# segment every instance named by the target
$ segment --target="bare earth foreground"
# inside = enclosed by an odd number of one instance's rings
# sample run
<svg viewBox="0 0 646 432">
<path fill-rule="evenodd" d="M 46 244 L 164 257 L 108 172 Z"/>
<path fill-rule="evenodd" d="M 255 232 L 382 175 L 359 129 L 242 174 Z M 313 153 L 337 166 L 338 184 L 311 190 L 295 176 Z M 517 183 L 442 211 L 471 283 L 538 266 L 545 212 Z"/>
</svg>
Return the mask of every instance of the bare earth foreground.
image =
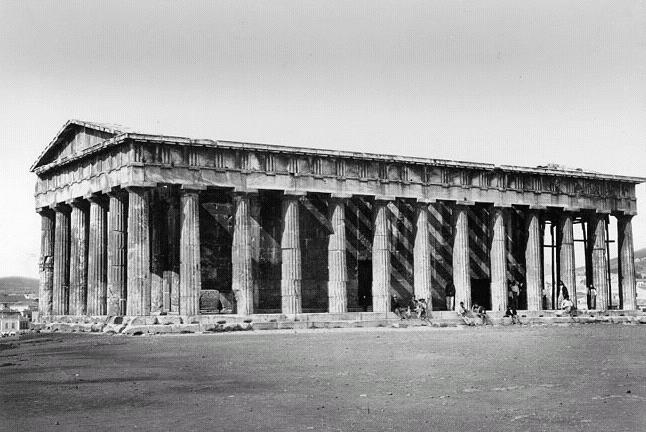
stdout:
<svg viewBox="0 0 646 432">
<path fill-rule="evenodd" d="M 0 430 L 238 430 L 344 430 L 523 431 L 527 430 L 646 431 L 646 326 L 597 324 L 562 327 L 512 327 L 449 329 L 414 328 L 404 329 L 369 329 L 262 332 L 143 337 L 131 337 L 85 334 L 51 334 L 11 343 L 2 341 L 0 356 Z"/>
</svg>

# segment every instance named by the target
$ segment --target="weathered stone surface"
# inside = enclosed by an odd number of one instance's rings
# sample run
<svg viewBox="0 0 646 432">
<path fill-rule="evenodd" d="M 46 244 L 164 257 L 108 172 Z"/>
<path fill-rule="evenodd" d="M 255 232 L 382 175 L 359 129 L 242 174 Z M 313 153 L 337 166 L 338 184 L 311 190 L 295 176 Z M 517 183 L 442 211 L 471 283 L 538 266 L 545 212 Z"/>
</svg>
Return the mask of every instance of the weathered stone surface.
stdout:
<svg viewBox="0 0 646 432">
<path fill-rule="evenodd" d="M 41 218 L 41 251 L 39 267 L 40 272 L 39 293 L 39 311 L 41 315 L 41 319 L 44 317 L 52 314 L 52 301 L 54 258 L 54 233 L 55 217 L 54 212 L 48 209 L 43 209 L 39 211 Z"/>
<path fill-rule="evenodd" d="M 569 213 L 563 213 L 560 217 L 557 232 L 557 256 L 560 264 L 559 279 L 564 283 L 568 290 L 569 297 L 576 304 L 577 299 L 576 292 L 575 254 L 573 230 L 573 216 Z M 554 305 L 556 310 L 558 305 Z"/>
<path fill-rule="evenodd" d="M 110 193 L 107 247 L 107 282 L 106 313 L 109 315 L 125 315 L 126 311 L 126 282 L 127 254 L 127 195 L 122 192 Z"/>
<path fill-rule="evenodd" d="M 529 211 L 527 214 L 527 238 L 525 252 L 526 275 L 527 309 L 531 311 L 537 311 L 542 309 L 542 296 L 543 274 L 543 269 L 541 261 L 541 243 L 540 220 L 536 211 Z"/>
<path fill-rule="evenodd" d="M 416 228 L 413 252 L 414 288 L 414 296 L 419 299 L 423 299 L 427 300 L 428 311 L 432 309 L 431 287 L 432 275 L 431 250 L 429 226 L 429 212 L 427 203 L 420 203 L 417 208 L 416 221 Z"/>
<path fill-rule="evenodd" d="M 465 306 L 468 310 L 471 306 L 471 288 L 470 269 L 469 246 L 469 234 L 467 210 L 467 206 L 457 206 L 454 211 L 454 222 L 455 230 L 453 242 L 453 281 L 455 288 L 455 303 L 456 309 L 460 302 L 464 302 Z"/>
<path fill-rule="evenodd" d="M 390 308 L 390 272 L 391 268 L 390 231 L 387 206 L 389 201 L 383 200 L 375 200 L 373 213 L 374 215 L 374 225 L 372 249 L 372 300 L 374 312 L 388 312 Z"/>
<path fill-rule="evenodd" d="M 619 277 L 619 287 L 621 295 L 622 305 L 622 309 L 629 310 L 634 310 L 637 308 L 636 301 L 636 282 L 634 260 L 633 231 L 632 230 L 632 216 L 619 216 L 617 222 L 618 255 Z"/>
<path fill-rule="evenodd" d="M 164 279 L 163 274 L 167 245 L 163 244 L 163 231 L 167 222 L 164 217 L 163 204 L 159 192 L 153 189 L 150 202 L 151 210 L 150 232 L 151 238 L 151 261 L 150 265 L 151 271 L 151 313 L 158 313 L 164 310 Z"/>
<path fill-rule="evenodd" d="M 604 214 L 595 214 L 590 216 L 588 227 L 588 243 L 591 250 L 592 282 L 597 292 L 596 305 L 596 309 L 603 311 L 608 309 L 608 288 L 609 286 L 607 264 L 606 241 L 606 219 Z"/>
<path fill-rule="evenodd" d="M 281 241 L 282 264 L 281 269 L 281 286 L 282 312 L 285 314 L 296 314 L 302 312 L 301 293 L 302 279 L 299 218 L 300 209 L 299 196 L 285 195 L 282 204 L 283 226 Z"/>
<path fill-rule="evenodd" d="M 180 286 L 179 313 L 182 315 L 194 315 L 199 313 L 199 299 L 201 284 L 199 214 L 199 196 L 197 191 L 186 190 L 182 190 L 181 198 L 180 229 Z"/>
<path fill-rule="evenodd" d="M 127 242 L 128 246 L 127 259 L 127 315 L 150 315 L 150 255 L 149 232 L 149 198 L 148 191 L 143 188 L 129 188 L 128 227 Z"/>
<path fill-rule="evenodd" d="M 499 207 L 494 207 L 491 215 L 492 237 L 490 248 L 491 274 L 491 307 L 492 311 L 505 311 L 507 307 L 508 294 L 507 279 L 507 261 L 506 238 L 505 217 L 504 210 Z"/>
<path fill-rule="evenodd" d="M 248 315 L 254 312 L 253 288 L 254 286 L 253 276 L 251 221 L 250 214 L 250 200 L 246 193 L 237 193 L 234 198 L 234 227 L 232 243 L 232 287 L 236 300 L 237 313 L 241 315 Z"/>
<path fill-rule="evenodd" d="M 52 309 L 52 314 L 57 315 L 63 315 L 68 313 L 69 289 L 69 273 L 70 269 L 69 262 L 70 230 L 70 210 L 68 206 L 61 205 L 56 208 L 55 225 L 54 252 L 53 292 L 52 300 L 53 304 Z"/>
<path fill-rule="evenodd" d="M 345 201 L 341 198 L 332 198 L 329 202 L 329 208 L 332 232 L 330 234 L 328 242 L 328 309 L 330 313 L 342 313 L 347 311 L 347 304 L 348 300 L 347 295 L 348 275 L 346 253 L 346 235 L 345 212 Z"/>
<path fill-rule="evenodd" d="M 105 205 L 101 197 L 92 197 L 90 200 L 90 217 L 88 269 L 88 276 L 87 313 L 90 315 L 106 315 L 107 281 L 107 213 Z"/>
<path fill-rule="evenodd" d="M 71 217 L 70 278 L 70 287 L 69 310 L 70 315 L 82 315 L 86 313 L 87 290 L 88 250 L 88 240 L 87 205 L 83 202 L 77 201 L 72 204 Z"/>
</svg>

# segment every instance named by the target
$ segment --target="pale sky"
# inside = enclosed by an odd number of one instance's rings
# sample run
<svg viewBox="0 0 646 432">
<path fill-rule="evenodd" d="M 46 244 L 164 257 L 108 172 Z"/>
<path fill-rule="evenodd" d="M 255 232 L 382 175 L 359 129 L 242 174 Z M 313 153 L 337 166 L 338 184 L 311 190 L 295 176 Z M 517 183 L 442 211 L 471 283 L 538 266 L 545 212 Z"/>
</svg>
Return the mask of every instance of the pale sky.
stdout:
<svg viewBox="0 0 646 432">
<path fill-rule="evenodd" d="M 141 131 L 201 138 L 224 139 L 532 166 L 550 162 L 613 174 L 646 176 L 646 3 L 635 1 L 389 1 L 115 1 L 0 1 L 0 250 L 0 276 L 20 275 L 37 277 L 40 220 L 34 211 L 33 193 L 35 176 L 27 171 L 42 149 L 69 118 L 122 124 Z M 639 215 L 634 220 L 635 248 L 646 247 L 646 186 L 638 186 Z"/>
</svg>

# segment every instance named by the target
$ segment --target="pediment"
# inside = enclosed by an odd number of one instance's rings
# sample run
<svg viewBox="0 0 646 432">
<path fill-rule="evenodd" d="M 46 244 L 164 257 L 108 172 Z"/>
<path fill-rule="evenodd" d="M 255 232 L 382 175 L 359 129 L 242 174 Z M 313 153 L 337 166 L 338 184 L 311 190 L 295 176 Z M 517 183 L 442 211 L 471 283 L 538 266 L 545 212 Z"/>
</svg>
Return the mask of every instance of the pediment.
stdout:
<svg viewBox="0 0 646 432">
<path fill-rule="evenodd" d="M 41 166 L 55 164 L 80 154 L 87 149 L 108 139 L 112 138 L 125 132 L 124 128 L 116 126 L 73 120 L 69 120 L 63 127 L 41 154 L 31 168 L 32 171 Z"/>
</svg>

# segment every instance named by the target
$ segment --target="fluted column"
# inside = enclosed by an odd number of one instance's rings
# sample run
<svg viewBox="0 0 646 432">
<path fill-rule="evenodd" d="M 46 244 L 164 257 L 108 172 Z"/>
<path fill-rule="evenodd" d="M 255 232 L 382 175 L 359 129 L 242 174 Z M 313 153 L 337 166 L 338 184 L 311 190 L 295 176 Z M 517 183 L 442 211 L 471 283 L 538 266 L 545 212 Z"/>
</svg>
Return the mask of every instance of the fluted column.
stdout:
<svg viewBox="0 0 646 432">
<path fill-rule="evenodd" d="M 390 230 L 387 206 L 390 200 L 375 199 L 373 212 L 374 216 L 374 226 L 372 248 L 372 294 L 373 312 L 390 312 L 390 275 L 391 261 Z"/>
<path fill-rule="evenodd" d="M 110 199 L 109 204 L 108 238 L 107 239 L 108 246 L 107 267 L 107 287 L 106 314 L 113 316 L 126 315 L 126 280 L 127 258 L 127 195 L 122 192 L 114 192 L 109 194 Z"/>
<path fill-rule="evenodd" d="M 526 277 L 527 309 L 531 311 L 537 311 L 542 309 L 542 297 L 543 273 L 541 259 L 541 241 L 540 222 L 539 217 L 536 211 L 527 211 L 527 239 L 525 251 Z"/>
<path fill-rule="evenodd" d="M 329 208 L 331 225 L 332 231 L 329 237 L 328 246 L 328 309 L 329 313 L 342 313 L 347 312 L 347 294 L 348 276 L 346 251 L 345 203 L 344 198 L 338 197 L 332 197 L 329 201 Z"/>
<path fill-rule="evenodd" d="M 248 315 L 254 313 L 253 282 L 252 241 L 251 231 L 250 200 L 247 193 L 234 193 L 234 227 L 232 243 L 232 289 L 236 299 L 237 313 L 240 315 Z"/>
<path fill-rule="evenodd" d="M 90 225 L 88 253 L 88 278 L 87 315 L 106 315 L 107 281 L 107 214 L 103 196 L 93 196 L 89 198 L 90 200 Z"/>
<path fill-rule="evenodd" d="M 261 203 L 258 194 L 254 193 L 249 196 L 250 204 L 250 222 L 252 241 L 252 246 L 253 294 L 253 301 L 254 311 L 258 311 L 260 304 L 260 291 L 262 284 L 259 276 L 260 248 L 261 229 L 260 222 Z"/>
<path fill-rule="evenodd" d="M 72 203 L 71 218 L 70 269 L 69 315 L 84 315 L 86 312 L 87 289 L 88 253 L 88 227 L 87 220 L 88 214 L 86 201 L 75 201 Z"/>
<path fill-rule="evenodd" d="M 127 243 L 128 247 L 127 256 L 127 316 L 150 315 L 150 254 L 149 231 L 149 194 L 147 189 L 140 187 L 130 187 L 128 191 L 128 200 Z"/>
<path fill-rule="evenodd" d="M 507 279 L 506 244 L 506 237 L 505 216 L 504 209 L 499 207 L 494 207 L 491 214 L 492 238 L 490 248 L 491 286 L 491 307 L 492 311 L 505 311 L 507 307 L 508 295 Z"/>
<path fill-rule="evenodd" d="M 163 270 L 165 258 L 166 248 L 163 242 L 163 233 L 166 223 L 164 216 L 164 209 L 158 191 L 151 192 L 151 200 L 150 204 L 151 212 L 150 228 L 151 242 L 151 313 L 159 313 L 163 310 L 164 296 Z"/>
<path fill-rule="evenodd" d="M 41 217 L 41 252 L 39 266 L 40 273 L 39 292 L 39 312 L 41 316 L 47 316 L 52 314 L 52 299 L 53 281 L 54 259 L 54 238 L 55 216 L 54 212 L 49 209 L 40 209 L 39 213 Z"/>
<path fill-rule="evenodd" d="M 592 282 L 597 292 L 596 305 L 596 310 L 607 310 L 608 306 L 608 277 L 607 260 L 605 215 L 597 213 L 590 216 L 588 228 L 588 240 L 591 250 Z"/>
<path fill-rule="evenodd" d="M 468 220 L 468 206 L 457 205 L 454 209 L 454 227 L 453 250 L 453 281 L 455 289 L 455 299 L 456 309 L 458 304 L 462 301 L 467 309 L 471 307 L 471 290 L 470 267 L 469 233 Z"/>
<path fill-rule="evenodd" d="M 562 213 L 559 218 L 559 222 L 557 230 L 557 258 L 559 261 L 559 279 L 564 283 L 567 288 L 570 298 L 576 306 L 577 305 L 576 286 L 575 253 L 573 231 L 573 218 L 571 213 Z"/>
<path fill-rule="evenodd" d="M 301 256 L 300 239 L 300 215 L 299 196 L 291 195 L 284 195 L 282 203 L 283 227 L 281 242 L 282 265 L 281 266 L 281 284 L 282 312 L 286 314 L 297 314 L 302 312 L 301 290 L 302 282 Z"/>
<path fill-rule="evenodd" d="M 180 315 L 195 315 L 199 314 L 199 301 L 201 285 L 200 242 L 199 219 L 199 191 L 185 189 L 181 191 L 180 206 L 180 288 L 179 311 Z"/>
<path fill-rule="evenodd" d="M 52 302 L 52 315 L 64 315 L 68 313 L 69 288 L 69 274 L 70 264 L 69 260 L 70 240 L 70 210 L 68 206 L 64 205 L 60 205 L 56 207 L 55 220 L 54 255 L 53 289 Z"/>
<path fill-rule="evenodd" d="M 432 275 L 431 250 L 430 243 L 429 216 L 428 203 L 418 203 L 416 218 L 416 229 L 413 252 L 414 290 L 414 294 L 417 299 L 423 299 L 427 300 L 428 311 L 432 309 L 431 287 Z"/>
<path fill-rule="evenodd" d="M 622 295 L 622 309 L 627 310 L 634 310 L 637 308 L 636 303 L 636 283 L 634 261 L 634 251 L 632 227 L 632 215 L 617 216 L 618 238 L 618 256 L 619 278 L 619 288 Z"/>
<path fill-rule="evenodd" d="M 165 309 L 176 314 L 179 310 L 179 288 L 180 290 L 179 273 L 180 262 L 179 255 L 179 200 L 177 195 L 172 190 L 168 197 L 167 224 L 168 252 L 167 256 L 168 262 L 168 270 L 164 272 L 164 292 L 168 293 L 165 299 Z"/>
</svg>

